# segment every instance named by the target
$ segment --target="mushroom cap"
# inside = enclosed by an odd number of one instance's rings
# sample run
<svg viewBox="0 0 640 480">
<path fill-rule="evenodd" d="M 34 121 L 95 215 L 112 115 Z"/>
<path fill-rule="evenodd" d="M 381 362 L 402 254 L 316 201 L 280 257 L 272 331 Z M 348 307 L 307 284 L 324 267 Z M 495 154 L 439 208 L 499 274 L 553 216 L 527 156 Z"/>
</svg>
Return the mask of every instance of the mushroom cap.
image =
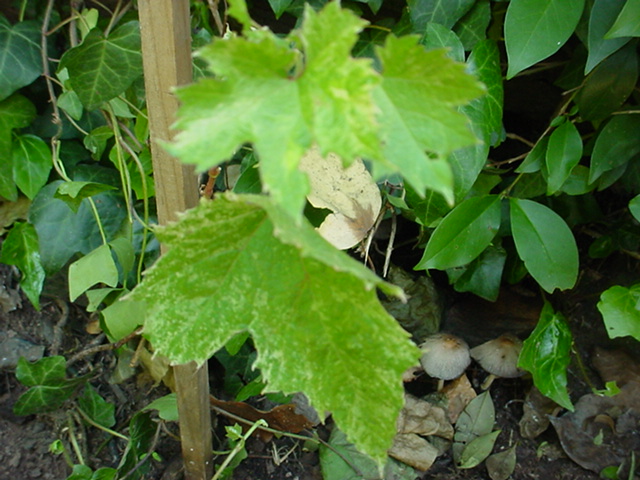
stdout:
<svg viewBox="0 0 640 480">
<path fill-rule="evenodd" d="M 420 361 L 421 365 L 429 376 L 443 380 L 450 380 L 459 377 L 469 365 L 471 360 L 467 343 L 457 336 L 445 333 L 439 333 L 428 336 L 420 346 L 422 353 Z"/>
<path fill-rule="evenodd" d="M 493 339 L 471 349 L 470 354 L 473 359 L 476 360 L 485 371 L 498 377 L 509 378 L 515 378 L 525 373 L 517 367 L 518 360 L 522 347 L 522 341 L 514 335 L 507 333 L 497 338 Z"/>
</svg>

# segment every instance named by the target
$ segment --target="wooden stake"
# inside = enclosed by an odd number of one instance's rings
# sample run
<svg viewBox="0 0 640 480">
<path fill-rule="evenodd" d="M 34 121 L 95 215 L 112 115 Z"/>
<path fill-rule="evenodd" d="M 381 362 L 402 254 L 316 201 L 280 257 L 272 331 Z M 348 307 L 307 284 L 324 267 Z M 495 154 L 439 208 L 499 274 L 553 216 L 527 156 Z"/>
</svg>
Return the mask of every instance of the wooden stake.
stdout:
<svg viewBox="0 0 640 480">
<path fill-rule="evenodd" d="M 158 219 L 161 224 L 176 220 L 179 213 L 198 204 L 198 181 L 192 169 L 183 165 L 157 145 L 156 140 L 170 140 L 173 136 L 170 127 L 175 118 L 178 103 L 171 91 L 173 87 L 189 83 L 192 78 L 190 35 L 189 0 L 138 0 L 146 94 L 155 182 Z M 210 480 L 213 471 L 212 458 L 211 416 L 209 402 L 208 370 L 206 362 L 200 369 L 194 363 L 174 367 L 177 393 L 182 450 L 185 469 L 185 480 Z"/>
</svg>

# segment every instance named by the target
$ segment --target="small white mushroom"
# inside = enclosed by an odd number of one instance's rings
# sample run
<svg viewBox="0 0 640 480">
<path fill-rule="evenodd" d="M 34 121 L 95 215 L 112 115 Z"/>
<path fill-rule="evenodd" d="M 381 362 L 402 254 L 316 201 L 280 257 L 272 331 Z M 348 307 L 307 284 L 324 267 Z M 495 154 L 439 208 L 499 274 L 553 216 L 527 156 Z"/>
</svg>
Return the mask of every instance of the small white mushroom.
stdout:
<svg viewBox="0 0 640 480">
<path fill-rule="evenodd" d="M 422 354 L 420 362 L 426 373 L 430 376 L 438 379 L 438 390 L 442 389 L 445 380 L 451 380 L 460 376 L 469 365 L 471 360 L 467 343 L 457 336 L 445 333 L 438 333 L 427 337 L 420 347 Z"/>
<path fill-rule="evenodd" d="M 525 373 L 517 367 L 518 360 L 522 347 L 522 341 L 514 335 L 506 333 L 497 338 L 486 342 L 471 349 L 470 353 L 472 358 L 478 362 L 482 368 L 490 374 L 480 388 L 487 390 L 495 378 L 515 378 Z"/>
</svg>

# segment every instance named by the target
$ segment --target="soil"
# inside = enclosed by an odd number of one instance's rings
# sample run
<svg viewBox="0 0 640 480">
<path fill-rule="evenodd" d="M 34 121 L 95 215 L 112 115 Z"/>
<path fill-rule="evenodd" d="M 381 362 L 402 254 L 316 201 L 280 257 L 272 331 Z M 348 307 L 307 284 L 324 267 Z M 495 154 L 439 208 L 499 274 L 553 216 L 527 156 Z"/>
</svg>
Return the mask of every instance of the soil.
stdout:
<svg viewBox="0 0 640 480">
<path fill-rule="evenodd" d="M 68 425 L 72 409 L 61 409 L 49 414 L 20 417 L 13 414 L 12 407 L 25 388 L 15 379 L 14 368 L 3 351 L 0 388 L 0 479 L 66 479 L 71 470 L 63 457 L 49 452 L 51 444 L 59 439 L 71 453 Z M 632 342 L 608 340 L 596 303 L 601 292 L 613 283 L 627 285 L 635 275 L 634 268 L 623 256 L 606 262 L 584 267 L 578 287 L 568 293 L 550 297 L 556 309 L 562 310 L 569 320 L 584 369 L 574 361 L 567 371 L 572 399 L 590 391 L 584 375 L 593 383 L 602 384 L 588 362 L 595 346 L 625 350 L 633 356 L 637 355 Z M 532 384 L 531 379 L 523 378 L 497 380 L 490 388 L 496 411 L 496 426 L 502 430 L 494 452 L 516 445 L 517 463 L 511 478 L 515 480 L 536 479 L 597 479 L 599 474 L 584 469 L 567 457 L 552 426 L 535 439 L 522 438 L 518 424 L 522 416 L 524 399 Z M 0 346 L 10 338 L 14 342 L 5 345 L 20 345 L 30 356 L 61 354 L 68 358 L 105 340 L 86 331 L 91 320 L 81 308 L 62 303 L 60 298 L 43 298 L 41 311 L 36 311 L 22 295 L 12 311 L 0 311 Z M 506 328 L 523 336 L 534 327 L 541 300 L 521 290 L 507 290 L 496 304 L 485 303 L 467 295 L 452 294 L 447 304 L 444 327 L 463 335 L 473 346 Z M 232 480 L 322 480 L 322 475 L 317 453 L 304 450 L 301 441 L 284 437 L 267 442 L 252 437 L 247 444 L 248 456 L 234 471 Z M 116 357 L 112 351 L 104 350 L 83 357 L 70 367 L 76 373 L 94 372 L 92 384 L 103 397 L 116 405 L 117 431 L 125 431 L 130 418 L 152 399 L 168 393 L 164 386 L 153 387 L 145 373 L 139 373 L 118 384 L 109 381 L 116 366 Z M 149 471 L 143 479 L 178 480 L 182 478 L 177 425 L 169 421 L 160 431 L 153 449 L 160 457 L 149 461 Z M 118 466 L 124 445 L 94 428 L 76 427 L 80 448 L 86 453 L 85 461 L 94 468 Z M 484 464 L 469 470 L 457 470 L 449 453 L 438 458 L 430 470 L 417 475 L 419 479 L 484 480 L 490 479 Z M 18 299 L 14 271 L 0 264 L 0 280 L 7 298 Z M 224 420 L 220 418 L 214 431 L 214 449 L 225 449 L 219 440 L 224 437 Z M 473 364 L 467 374 L 476 388 L 486 375 Z M 318 433 L 326 438 L 331 425 L 318 428 Z M 434 384 L 426 380 L 419 388 L 432 389 Z"/>
</svg>

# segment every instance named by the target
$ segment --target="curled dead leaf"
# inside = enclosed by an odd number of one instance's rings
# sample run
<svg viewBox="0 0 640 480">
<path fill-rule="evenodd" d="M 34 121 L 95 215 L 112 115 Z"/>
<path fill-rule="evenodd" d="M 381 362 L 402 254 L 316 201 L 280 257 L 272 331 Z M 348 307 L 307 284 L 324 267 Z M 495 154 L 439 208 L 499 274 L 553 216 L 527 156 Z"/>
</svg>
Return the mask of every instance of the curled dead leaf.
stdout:
<svg viewBox="0 0 640 480">
<path fill-rule="evenodd" d="M 429 469 L 435 461 L 438 455 L 438 449 L 429 443 L 429 441 L 416 434 L 410 433 L 408 434 L 399 434 L 394 437 L 393 444 L 389 451 L 390 456 L 418 470 L 425 471 Z"/>
<path fill-rule="evenodd" d="M 405 395 L 405 404 L 399 415 L 396 425 L 397 432 L 402 434 L 413 433 L 426 436 L 433 435 L 445 438 L 450 440 L 453 439 L 454 430 L 450 422 L 448 421 L 446 412 L 441 408 L 428 402 L 409 395 Z"/>
<path fill-rule="evenodd" d="M 379 189 L 362 161 L 357 158 L 352 164 L 345 168 L 340 158 L 335 153 L 322 157 L 319 148 L 314 146 L 302 158 L 298 168 L 309 176 L 310 191 L 306 198 L 315 208 L 326 208 L 333 212 L 327 216 L 318 229 L 320 234 L 337 248 L 346 249 L 353 247 L 365 237 L 374 224 L 382 205 L 382 199 Z"/>
<path fill-rule="evenodd" d="M 531 439 L 535 438 L 545 431 L 548 427 L 550 422 L 549 417 L 559 406 L 550 399 L 541 394 L 539 390 L 534 385 L 527 395 L 523 407 L 523 415 L 519 423 L 520 432 L 523 437 Z"/>
<path fill-rule="evenodd" d="M 293 404 L 280 405 L 268 411 L 259 410 L 244 402 L 227 401 L 219 400 L 210 394 L 210 404 L 223 414 L 228 413 L 246 420 L 248 424 L 252 424 L 261 419 L 266 421 L 270 429 L 291 433 L 298 433 L 313 426 L 313 423 L 303 415 L 296 413 L 296 406 Z M 264 442 L 268 441 L 273 437 L 273 433 L 262 430 L 257 430 L 256 433 Z"/>
</svg>

